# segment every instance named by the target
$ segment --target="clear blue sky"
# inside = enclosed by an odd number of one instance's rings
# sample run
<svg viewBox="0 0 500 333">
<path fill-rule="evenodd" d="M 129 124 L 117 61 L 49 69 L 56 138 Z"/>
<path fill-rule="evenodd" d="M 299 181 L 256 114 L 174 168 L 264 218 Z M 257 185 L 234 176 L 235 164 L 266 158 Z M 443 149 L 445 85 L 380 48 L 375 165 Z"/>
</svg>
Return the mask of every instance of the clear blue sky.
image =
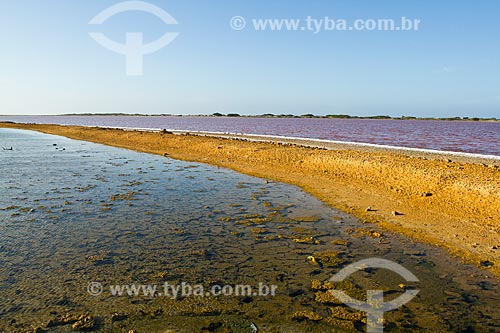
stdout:
<svg viewBox="0 0 500 333">
<path fill-rule="evenodd" d="M 199 114 L 224 113 L 257 114 L 267 113 L 376 115 L 455 116 L 500 117 L 500 2 L 495 0 L 461 1 L 311 0 L 262 0 L 258 1 L 230 0 L 154 0 L 148 1 L 164 9 L 178 21 L 179 25 L 167 25 L 151 14 L 140 12 L 120 13 L 99 26 L 89 26 L 88 22 L 102 10 L 120 1 L 98 0 L 0 0 L 0 114 L 49 114 L 95 112 Z M 404 16 L 421 20 L 419 31 L 370 31 L 325 31 L 315 34 L 309 31 L 255 31 L 251 26 L 251 18 L 304 18 L 308 16 L 319 19 L 326 16 L 337 19 L 399 18 Z M 170 45 L 144 58 L 144 76 L 125 76 L 125 57 L 102 48 L 87 33 L 97 30 L 117 42 L 124 42 L 126 32 L 143 32 L 147 41 L 153 41 L 167 31 L 181 33 Z M 247 19 L 247 28 L 241 31 L 232 30 L 228 21 L 237 14 Z"/>
</svg>

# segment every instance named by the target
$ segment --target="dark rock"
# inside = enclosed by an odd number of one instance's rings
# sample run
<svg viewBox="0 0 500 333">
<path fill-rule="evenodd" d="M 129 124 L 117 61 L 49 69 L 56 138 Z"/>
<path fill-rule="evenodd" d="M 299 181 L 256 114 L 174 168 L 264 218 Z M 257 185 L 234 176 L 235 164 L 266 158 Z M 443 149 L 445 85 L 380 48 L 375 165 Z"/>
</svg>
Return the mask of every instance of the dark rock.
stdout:
<svg viewBox="0 0 500 333">
<path fill-rule="evenodd" d="M 490 267 L 494 266 L 494 263 L 490 261 L 486 260 L 485 261 L 481 261 L 480 264 L 483 267 Z"/>
<path fill-rule="evenodd" d="M 111 321 L 114 322 L 126 320 L 128 317 L 128 315 L 123 313 L 114 313 L 111 317 Z"/>
<path fill-rule="evenodd" d="M 201 330 L 203 331 L 214 332 L 223 326 L 223 323 L 221 322 L 211 322 L 207 327 L 203 327 Z"/>
</svg>

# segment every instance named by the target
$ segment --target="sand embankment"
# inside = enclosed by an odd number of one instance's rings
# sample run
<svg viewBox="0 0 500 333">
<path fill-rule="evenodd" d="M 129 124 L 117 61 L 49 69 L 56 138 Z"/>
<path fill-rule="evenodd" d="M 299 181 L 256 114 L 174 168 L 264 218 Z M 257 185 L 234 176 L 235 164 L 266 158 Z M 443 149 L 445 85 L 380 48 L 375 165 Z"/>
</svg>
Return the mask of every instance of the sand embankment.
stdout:
<svg viewBox="0 0 500 333">
<path fill-rule="evenodd" d="M 180 135 L 70 126 L 0 123 L 0 127 L 26 129 L 150 153 L 165 155 L 178 159 L 208 163 L 232 169 L 247 174 L 297 185 L 334 207 L 348 212 L 370 223 L 375 223 L 387 230 L 397 232 L 412 238 L 446 248 L 450 253 L 460 256 L 466 261 L 481 265 L 500 277 L 500 168 L 498 160 L 477 159 L 453 155 L 420 153 L 415 151 L 379 149 L 354 145 L 341 145 L 327 149 L 315 148 L 269 142 L 255 142 L 232 138 L 220 138 L 195 135 Z"/>
</svg>

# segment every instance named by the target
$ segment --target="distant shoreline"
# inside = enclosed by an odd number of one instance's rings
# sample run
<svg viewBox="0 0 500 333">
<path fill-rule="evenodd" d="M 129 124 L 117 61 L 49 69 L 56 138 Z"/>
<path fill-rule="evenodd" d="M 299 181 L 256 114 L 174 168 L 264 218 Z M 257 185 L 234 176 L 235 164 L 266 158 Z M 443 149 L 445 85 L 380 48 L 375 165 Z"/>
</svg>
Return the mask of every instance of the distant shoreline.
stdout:
<svg viewBox="0 0 500 333">
<path fill-rule="evenodd" d="M 81 116 L 93 116 L 97 117 L 104 116 L 152 117 L 200 117 L 204 118 L 208 117 L 219 118 L 273 118 L 281 119 L 285 118 L 302 119 L 306 118 L 325 119 L 351 119 L 374 120 L 409 120 L 438 121 L 459 121 L 482 122 L 499 122 L 500 118 L 466 117 L 426 117 L 404 116 L 396 117 L 384 115 L 364 116 L 354 116 L 342 114 L 317 115 L 309 114 L 300 115 L 284 114 L 272 114 L 250 115 L 242 115 L 235 113 L 230 113 L 226 114 L 218 113 L 207 115 L 202 114 L 194 115 L 166 114 L 141 114 L 137 113 L 133 114 L 121 113 L 84 113 L 80 114 L 68 114 L 46 115 L 0 115 L 1 117 L 18 116 L 38 116 L 42 117 L 46 116 L 51 117 L 66 116 L 64 117 Z"/>
</svg>

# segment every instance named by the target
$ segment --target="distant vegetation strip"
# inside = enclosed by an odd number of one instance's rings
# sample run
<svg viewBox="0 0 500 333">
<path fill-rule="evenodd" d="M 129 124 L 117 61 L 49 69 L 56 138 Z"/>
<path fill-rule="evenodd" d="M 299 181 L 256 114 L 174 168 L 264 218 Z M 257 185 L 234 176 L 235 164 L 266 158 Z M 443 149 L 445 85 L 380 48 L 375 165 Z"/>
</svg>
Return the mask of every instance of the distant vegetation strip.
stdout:
<svg viewBox="0 0 500 333">
<path fill-rule="evenodd" d="M 362 116 L 355 116 L 343 114 L 316 115 L 312 114 L 295 115 L 291 114 L 272 114 L 268 113 L 259 115 L 241 115 L 237 113 L 232 113 L 224 114 L 216 112 L 210 115 L 187 115 L 165 114 L 141 114 L 137 113 L 133 114 L 121 113 L 93 113 L 71 114 L 64 114 L 60 116 L 159 116 L 194 117 L 236 117 L 259 118 L 308 118 L 331 119 L 366 119 L 399 120 L 434 120 L 457 121 L 500 121 L 500 119 L 496 118 L 464 117 L 422 117 L 406 116 L 394 117 L 386 115 Z"/>
</svg>

